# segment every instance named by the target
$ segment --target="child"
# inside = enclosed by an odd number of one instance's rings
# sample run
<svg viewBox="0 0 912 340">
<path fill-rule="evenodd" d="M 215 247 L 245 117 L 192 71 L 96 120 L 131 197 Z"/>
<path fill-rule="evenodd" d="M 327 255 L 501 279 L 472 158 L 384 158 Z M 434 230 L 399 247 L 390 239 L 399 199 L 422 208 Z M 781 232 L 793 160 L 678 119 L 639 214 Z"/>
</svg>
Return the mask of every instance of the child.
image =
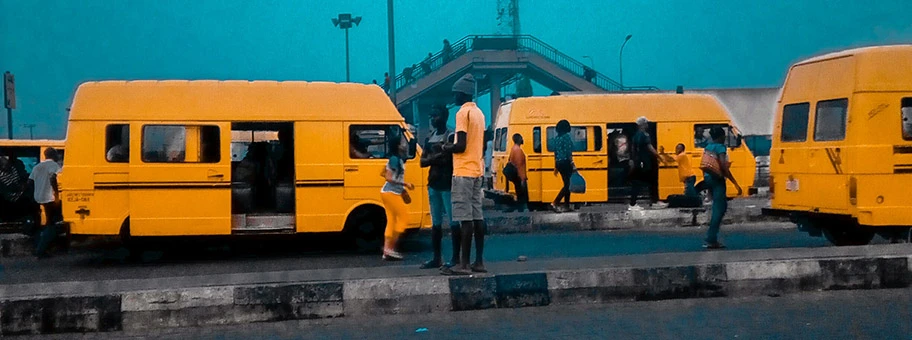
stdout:
<svg viewBox="0 0 912 340">
<path fill-rule="evenodd" d="M 697 197 L 698 195 L 695 189 L 696 176 L 690 164 L 689 158 L 685 152 L 685 145 L 682 143 L 678 143 L 675 152 L 676 154 L 675 159 L 678 165 L 679 178 L 685 185 L 684 195 L 690 197 Z"/>
</svg>

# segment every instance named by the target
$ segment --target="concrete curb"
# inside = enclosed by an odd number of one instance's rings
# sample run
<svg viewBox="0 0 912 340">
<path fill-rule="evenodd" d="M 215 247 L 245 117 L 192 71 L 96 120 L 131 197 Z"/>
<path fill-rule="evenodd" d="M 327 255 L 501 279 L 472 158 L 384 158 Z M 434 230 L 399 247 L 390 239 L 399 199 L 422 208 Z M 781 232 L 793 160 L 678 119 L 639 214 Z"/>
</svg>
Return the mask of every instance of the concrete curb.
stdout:
<svg viewBox="0 0 912 340">
<path fill-rule="evenodd" d="M 557 214 L 553 213 L 533 213 L 529 214 L 515 213 L 506 214 L 502 213 L 489 214 L 486 218 L 489 234 L 509 234 L 524 233 L 594 231 L 658 228 L 698 227 L 708 224 L 708 208 L 694 208 L 692 209 L 667 209 L 647 210 L 631 212 L 625 211 L 578 212 Z M 0 234 L 0 257 L 30 256 L 34 248 L 34 242 L 30 237 L 20 234 Z M 760 207 L 752 208 L 733 208 L 728 211 L 723 224 L 739 224 L 765 222 L 785 222 L 784 218 L 763 216 Z"/>
<path fill-rule="evenodd" d="M 295 282 L 114 292 L 85 296 L 28 296 L 3 299 L 0 303 L 0 335 L 41 334 L 75 332 L 97 332 L 172 327 L 196 326 L 386 314 L 408 314 L 569 304 L 734 296 L 775 295 L 805 291 L 857 289 L 908 288 L 912 281 L 912 250 L 907 245 L 900 245 L 872 252 L 879 255 L 832 256 L 846 252 L 822 250 L 817 258 L 782 259 L 726 262 L 718 260 L 718 253 L 708 253 L 696 263 L 679 265 L 564 269 L 463 277 L 431 276 L 359 279 L 324 282 Z M 871 248 L 859 247 L 850 254 L 867 254 Z"/>
</svg>

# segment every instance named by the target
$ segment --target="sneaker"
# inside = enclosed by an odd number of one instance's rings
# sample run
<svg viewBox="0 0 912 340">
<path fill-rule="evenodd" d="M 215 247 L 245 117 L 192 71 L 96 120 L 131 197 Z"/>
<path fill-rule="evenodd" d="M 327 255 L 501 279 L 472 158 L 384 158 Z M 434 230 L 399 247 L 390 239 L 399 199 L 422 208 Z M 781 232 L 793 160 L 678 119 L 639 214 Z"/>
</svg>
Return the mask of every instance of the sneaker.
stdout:
<svg viewBox="0 0 912 340">
<path fill-rule="evenodd" d="M 440 273 L 443 275 L 448 276 L 465 275 L 469 275 L 472 273 L 469 271 L 467 271 L 460 269 L 456 266 L 448 267 L 445 266 L 441 268 Z"/>
<path fill-rule="evenodd" d="M 710 243 L 711 242 L 706 242 L 703 244 L 703 248 L 708 249 L 722 249 L 726 248 L 726 246 L 718 242 L 714 242 Z"/>
<path fill-rule="evenodd" d="M 421 265 L 419 269 L 433 269 L 442 267 L 442 261 L 440 260 L 429 260 Z"/>
<path fill-rule="evenodd" d="M 644 209 L 644 208 L 638 205 L 633 205 L 635 206 L 630 206 L 628 207 L 628 211 L 643 211 Z"/>
<path fill-rule="evenodd" d="M 654 209 L 663 209 L 668 207 L 668 204 L 663 202 L 657 202 L 655 203 L 654 203 L 650 206 Z"/>
<path fill-rule="evenodd" d="M 382 259 L 386 261 L 398 261 L 403 259 L 404 257 L 402 254 L 397 252 L 393 250 L 384 250 L 383 254 Z"/>
<path fill-rule="evenodd" d="M 563 212 L 561 208 L 556 205 L 552 204 L 551 205 L 550 207 L 553 212 L 557 213 L 561 213 Z"/>
</svg>

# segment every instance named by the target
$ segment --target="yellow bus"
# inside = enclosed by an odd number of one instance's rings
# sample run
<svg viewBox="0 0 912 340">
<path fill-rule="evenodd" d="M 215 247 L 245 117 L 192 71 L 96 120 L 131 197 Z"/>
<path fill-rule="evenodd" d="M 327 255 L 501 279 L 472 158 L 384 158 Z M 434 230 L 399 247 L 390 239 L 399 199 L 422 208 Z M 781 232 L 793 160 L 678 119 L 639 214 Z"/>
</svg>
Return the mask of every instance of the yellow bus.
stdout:
<svg viewBox="0 0 912 340">
<path fill-rule="evenodd" d="M 281 234 L 345 231 L 368 246 L 379 244 L 385 225 L 385 213 L 379 193 L 385 180 L 379 175 L 388 162 L 388 139 L 403 133 L 411 140 L 413 158 L 420 152 L 400 115 L 381 88 L 371 85 L 305 82 L 245 81 L 106 81 L 85 83 L 77 89 L 70 114 L 66 147 L 70 154 L 67 164 L 59 178 L 62 194 L 64 219 L 73 235 L 163 236 Z M 424 171 L 417 160 L 406 162 L 406 180 L 418 186 L 412 198 L 410 228 L 429 224 Z"/>
<path fill-rule="evenodd" d="M 564 118 L 572 124 L 571 136 L 574 142 L 574 162 L 587 183 L 586 194 L 573 194 L 573 203 L 615 201 L 624 199 L 629 193 L 627 174 L 622 162 L 627 156 L 626 140 L 630 140 L 636 131 L 636 119 L 643 115 L 650 120 L 649 132 L 653 139 L 653 144 L 663 156 L 664 162 L 660 163 L 656 180 L 652 184 L 662 201 L 670 195 L 683 193 L 684 188 L 679 178 L 673 153 L 677 143 L 684 143 L 692 165 L 698 173 L 698 180 L 703 181 L 698 168 L 704 147 L 709 140 L 709 129 L 718 126 L 726 130 L 733 175 L 745 189 L 752 184 L 755 176 L 755 161 L 751 153 L 741 141 L 741 136 L 724 107 L 713 96 L 698 94 L 610 94 L 576 95 L 521 98 L 502 105 L 495 122 L 495 144 L 492 168 L 497 172 L 494 189 L 488 196 L 508 199 L 507 180 L 500 172 L 505 164 L 513 144 L 512 135 L 519 132 L 526 142 L 522 149 L 526 152 L 530 203 L 550 203 L 562 186 L 560 178 L 553 175 L 554 157 L 549 141 L 556 135 L 555 124 Z M 736 192 L 730 182 L 728 196 L 734 197 Z M 696 188 L 704 188 L 701 181 Z M 744 190 L 745 195 L 753 190 Z"/>
<path fill-rule="evenodd" d="M 63 140 L 37 139 L 39 140 L 0 139 L 0 152 L 6 157 L 19 160 L 26 174 L 30 174 L 33 168 L 39 163 L 46 160 L 44 153 L 47 148 L 52 147 L 58 151 L 59 157 L 58 162 L 62 166 L 65 153 Z M 31 209 L 27 209 L 14 213 L 3 214 L 4 216 L 0 217 L 0 232 L 18 232 L 23 230 L 29 220 L 43 224 L 45 223 L 45 216 L 41 212 L 40 208 L 35 204 Z M 28 197 L 33 196 L 31 192 L 24 194 Z"/>
<path fill-rule="evenodd" d="M 787 215 L 798 224 L 799 229 L 815 236 L 823 235 L 835 245 L 857 245 L 869 243 L 876 233 L 895 238 L 908 233 L 912 220 L 912 198 L 906 190 L 912 185 L 912 45 L 859 48 L 820 56 L 796 63 L 789 69 L 779 100 L 770 156 L 770 191 L 773 196 L 768 214 Z"/>
</svg>

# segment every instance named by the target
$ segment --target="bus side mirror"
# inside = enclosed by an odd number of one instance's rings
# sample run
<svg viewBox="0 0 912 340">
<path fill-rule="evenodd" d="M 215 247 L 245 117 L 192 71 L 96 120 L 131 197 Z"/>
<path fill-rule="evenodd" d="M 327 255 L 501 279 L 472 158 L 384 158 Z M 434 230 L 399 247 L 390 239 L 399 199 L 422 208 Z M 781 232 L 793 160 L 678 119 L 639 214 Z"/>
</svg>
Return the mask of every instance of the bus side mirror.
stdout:
<svg viewBox="0 0 912 340">
<path fill-rule="evenodd" d="M 409 147 L 408 158 L 413 160 L 416 156 L 417 152 L 417 139 L 413 138 L 409 140 Z"/>
</svg>

